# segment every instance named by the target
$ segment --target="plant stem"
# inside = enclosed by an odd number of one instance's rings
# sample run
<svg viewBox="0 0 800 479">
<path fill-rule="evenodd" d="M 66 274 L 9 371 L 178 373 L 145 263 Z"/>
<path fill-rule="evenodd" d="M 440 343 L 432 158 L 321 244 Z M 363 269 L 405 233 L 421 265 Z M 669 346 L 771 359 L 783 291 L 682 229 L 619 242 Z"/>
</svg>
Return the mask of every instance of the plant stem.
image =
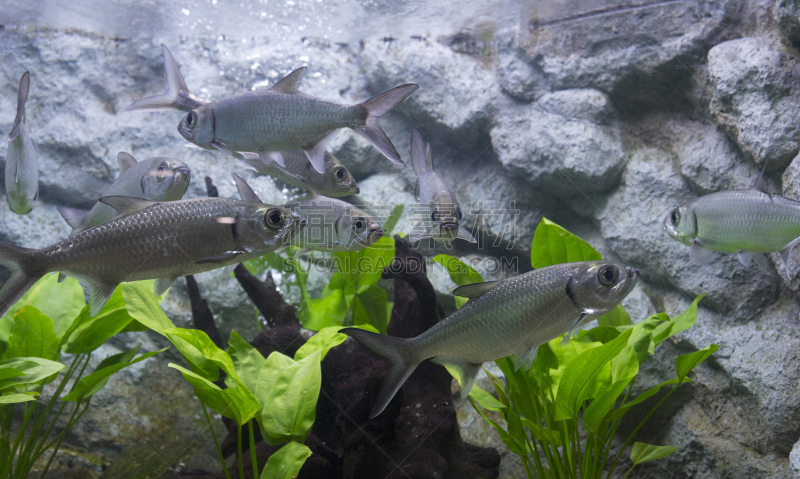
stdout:
<svg viewBox="0 0 800 479">
<path fill-rule="evenodd" d="M 604 438 L 604 444 L 602 456 L 602 462 L 599 469 L 599 472 L 601 476 L 609 456 L 613 439 L 616 433 L 616 431 L 621 420 L 621 418 L 614 422 Z M 627 390 L 620 407 L 622 407 L 626 402 L 633 388 L 637 378 L 634 376 Z"/>
<path fill-rule="evenodd" d="M 254 433 L 253 422 L 251 419 L 248 423 L 249 441 L 250 445 L 251 463 L 252 461 L 253 479 L 259 476 L 258 466 L 257 463 L 255 446 Z"/>
<path fill-rule="evenodd" d="M 47 446 L 47 450 L 53 445 L 53 450 L 49 459 L 44 469 L 41 474 L 40 479 L 44 478 L 59 448 L 61 443 L 69 430 L 85 413 L 89 407 L 89 402 L 87 401 L 85 406 L 79 415 L 75 417 L 77 412 L 80 408 L 80 404 L 76 403 L 73 413 L 65 428 L 59 434 L 56 439 Z"/>
<path fill-rule="evenodd" d="M 24 435 L 33 412 L 33 410 L 38 408 L 38 401 L 34 401 L 32 406 L 30 402 L 26 402 L 23 407 L 24 411 L 23 423 L 15 439 L 13 447 L 10 454 L 12 461 L 16 456 L 17 459 L 16 468 L 12 468 L 13 472 L 11 476 L 13 478 L 17 477 L 19 471 L 24 469 L 28 466 L 22 451 L 22 445 L 24 441 Z M 17 453 L 18 449 L 20 452 L 18 458 Z"/>
<path fill-rule="evenodd" d="M 224 471 L 227 479 L 232 479 L 226 465 L 225 459 L 223 455 L 210 419 L 210 417 L 204 404 L 201 401 L 201 405 L 211 432 L 218 454 Z"/>
<path fill-rule="evenodd" d="M 240 479 L 244 479 L 243 463 L 242 444 L 242 429 L 241 425 L 237 424 L 237 452 L 238 466 Z"/>
<path fill-rule="evenodd" d="M 9 476 L 13 459 L 10 455 L 11 447 L 11 432 L 13 413 L 13 404 L 0 406 L 0 478 L 5 478 Z"/>
</svg>

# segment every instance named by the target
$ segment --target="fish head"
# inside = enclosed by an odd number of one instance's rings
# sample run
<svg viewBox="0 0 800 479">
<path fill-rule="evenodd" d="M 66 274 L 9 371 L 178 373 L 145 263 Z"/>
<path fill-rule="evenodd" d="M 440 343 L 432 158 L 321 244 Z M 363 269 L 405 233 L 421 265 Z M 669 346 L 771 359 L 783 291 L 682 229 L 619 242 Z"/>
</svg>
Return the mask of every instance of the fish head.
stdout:
<svg viewBox="0 0 800 479">
<path fill-rule="evenodd" d="M 202 106 L 198 108 L 190 111 L 181 121 L 178 126 L 179 133 L 187 140 L 199 146 L 207 148 L 211 148 L 211 144 L 214 140 L 214 129 L 213 114 L 207 106 Z"/>
<path fill-rule="evenodd" d="M 345 166 L 340 163 L 338 164 L 331 164 L 326 170 L 326 183 L 328 183 L 334 191 L 341 193 L 356 194 L 360 193 L 360 191 L 353 176 Z"/>
<path fill-rule="evenodd" d="M 305 227 L 306 219 L 284 207 L 265 204 L 252 204 L 245 208 L 235 222 L 236 237 L 249 252 L 264 251 L 273 251 L 282 246 L 288 245 L 293 237 Z"/>
<path fill-rule="evenodd" d="M 336 231 L 339 238 L 339 243 L 347 250 L 352 251 L 356 251 L 371 245 L 383 236 L 384 232 L 380 223 L 372 216 L 360 209 L 355 207 L 349 207 L 344 215 L 337 220 Z"/>
<path fill-rule="evenodd" d="M 439 202 L 434 199 L 430 204 L 430 219 L 432 227 L 430 230 L 437 241 L 445 241 L 449 242 L 455 240 L 458 234 L 459 226 L 459 222 L 463 216 L 459 205 L 452 198 L 446 197 Z"/>
<path fill-rule="evenodd" d="M 695 213 L 691 203 L 690 204 L 677 207 L 669 212 L 663 222 L 663 226 L 669 236 L 674 239 L 686 245 L 691 245 L 697 234 L 697 222 Z"/>
<path fill-rule="evenodd" d="M 593 261 L 587 262 L 574 263 L 574 270 L 566 289 L 571 300 L 590 319 L 596 318 L 610 311 L 630 293 L 638 281 L 640 274 L 639 270 L 618 262 L 608 261 Z"/>
<path fill-rule="evenodd" d="M 152 164 L 146 171 L 141 180 L 141 187 L 145 198 L 154 201 L 171 201 L 180 200 L 187 190 L 191 177 L 191 173 L 189 167 L 184 163 L 178 160 L 169 158 L 154 158 L 150 160 Z"/>
</svg>

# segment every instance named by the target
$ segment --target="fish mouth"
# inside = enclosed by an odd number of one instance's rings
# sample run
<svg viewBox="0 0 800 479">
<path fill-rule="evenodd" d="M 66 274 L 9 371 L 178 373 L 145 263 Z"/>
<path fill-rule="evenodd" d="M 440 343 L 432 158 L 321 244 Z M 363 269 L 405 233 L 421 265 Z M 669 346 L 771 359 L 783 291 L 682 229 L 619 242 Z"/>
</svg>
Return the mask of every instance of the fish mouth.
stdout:
<svg viewBox="0 0 800 479">
<path fill-rule="evenodd" d="M 379 238 L 384 235 L 384 231 L 380 225 L 370 226 L 369 235 L 371 237 Z"/>
<path fill-rule="evenodd" d="M 188 179 L 187 180 L 191 178 L 191 173 L 189 167 L 185 165 L 180 165 L 175 168 L 174 173 L 174 178 L 179 181 L 184 177 Z"/>
<path fill-rule="evenodd" d="M 360 194 L 360 188 L 357 186 L 356 186 L 350 190 L 354 194 Z"/>
<path fill-rule="evenodd" d="M 628 292 L 632 290 L 638 282 L 640 275 L 640 271 L 638 268 L 634 268 L 629 266 L 626 266 L 627 273 L 630 279 L 629 281 Z"/>
</svg>

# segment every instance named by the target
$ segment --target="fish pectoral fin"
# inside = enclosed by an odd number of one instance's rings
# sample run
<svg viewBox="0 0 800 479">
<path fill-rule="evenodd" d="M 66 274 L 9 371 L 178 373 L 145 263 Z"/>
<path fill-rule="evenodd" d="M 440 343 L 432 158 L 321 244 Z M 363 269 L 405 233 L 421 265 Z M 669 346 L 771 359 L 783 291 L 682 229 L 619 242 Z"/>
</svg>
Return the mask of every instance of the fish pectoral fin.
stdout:
<svg viewBox="0 0 800 479">
<path fill-rule="evenodd" d="M 473 237 L 471 233 L 462 226 L 459 226 L 457 237 L 459 239 L 465 240 L 469 242 L 470 243 L 477 243 L 477 240 Z"/>
<path fill-rule="evenodd" d="M 229 276 L 233 271 L 240 263 L 235 263 L 228 265 L 223 268 L 223 273 L 225 276 Z"/>
<path fill-rule="evenodd" d="M 752 258 L 754 262 L 762 271 L 770 273 L 770 267 L 768 259 L 766 255 L 761 253 L 752 253 Z"/>
<path fill-rule="evenodd" d="M 213 141 L 209 144 L 221 152 L 223 152 L 229 154 L 233 156 L 234 152 L 234 151 L 227 147 L 223 142 L 217 141 Z"/>
<path fill-rule="evenodd" d="M 690 260 L 696 265 L 700 266 L 709 263 L 712 259 L 714 255 L 714 252 L 708 249 L 697 241 L 693 241 L 690 252 Z"/>
<path fill-rule="evenodd" d="M 57 207 L 57 209 L 61 215 L 68 225 L 74 229 L 81 227 L 81 224 L 84 220 L 88 212 L 86 211 L 76 209 L 67 207 Z"/>
<path fill-rule="evenodd" d="M 195 262 L 194 264 L 210 264 L 225 263 L 224 265 L 220 265 L 220 267 L 229 265 L 232 259 L 239 257 L 237 256 L 248 254 L 243 251 L 228 251 L 219 255 L 203 258 Z"/>
<path fill-rule="evenodd" d="M 559 344 L 561 346 L 568 344 L 571 338 L 571 333 L 579 326 L 583 323 L 587 315 L 584 313 L 579 316 L 577 321 L 573 325 Z"/>
<path fill-rule="evenodd" d="M 434 237 L 428 232 L 413 232 L 408 235 L 408 239 L 411 243 L 415 243 L 424 239 L 429 239 Z"/>
<path fill-rule="evenodd" d="M 260 151 L 257 153 L 266 166 L 273 162 L 284 168 L 286 167 L 285 161 L 283 155 L 279 152 L 275 151 L 271 152 L 265 151 Z"/>
<path fill-rule="evenodd" d="M 163 278 L 155 280 L 154 289 L 154 295 L 158 297 L 164 295 L 171 286 L 175 281 L 178 277 L 172 277 L 168 278 Z"/>
<path fill-rule="evenodd" d="M 411 145 L 410 149 L 412 166 L 418 178 L 427 171 L 427 164 L 426 159 L 425 146 L 420 134 L 417 130 L 412 130 L 411 135 Z M 417 192 L 419 187 L 419 181 L 418 179 Z M 419 202 L 419 194 L 417 194 L 417 199 Z"/>
<path fill-rule="evenodd" d="M 307 70 L 306 65 L 293 71 L 270 88 L 270 90 L 291 94 L 295 94 L 300 93 L 299 89 L 299 85 Z"/>
<path fill-rule="evenodd" d="M 113 219 L 133 214 L 155 205 L 159 203 L 145 199 L 126 196 L 105 196 L 98 199 L 99 201 L 112 207 L 117 211 L 117 215 Z"/>
<path fill-rule="evenodd" d="M 752 254 L 748 252 L 742 251 L 741 251 L 736 254 L 737 258 L 741 264 L 745 267 L 749 267 L 750 264 L 752 259 Z"/>
<path fill-rule="evenodd" d="M 137 160 L 130 154 L 125 152 L 119 152 L 117 156 L 119 167 L 120 165 L 120 175 L 132 167 L 137 164 Z"/>
<path fill-rule="evenodd" d="M 332 130 L 321 139 L 315 143 L 304 148 L 303 149 L 312 165 L 317 172 L 321 174 L 325 174 L 325 155 L 326 149 L 331 140 L 335 137 L 339 130 Z"/>
<path fill-rule="evenodd" d="M 444 366 L 453 377 L 454 377 L 461 387 L 460 400 L 466 399 L 474 383 L 483 363 L 475 364 L 459 358 L 443 356 L 438 356 L 431 359 L 431 362 Z"/>
<path fill-rule="evenodd" d="M 471 300 L 476 299 L 500 284 L 502 280 L 492 281 L 479 283 L 475 283 L 457 288 L 452 291 L 453 295 L 468 298 Z"/>
<path fill-rule="evenodd" d="M 538 346 L 533 346 L 523 353 L 521 354 L 514 354 L 512 357 L 512 361 L 514 366 L 514 370 L 517 371 L 521 368 L 524 370 L 528 370 L 532 365 L 536 357 L 538 350 Z"/>
<path fill-rule="evenodd" d="M 258 196 L 246 182 L 245 180 L 238 175 L 232 172 L 232 176 L 237 188 L 239 194 L 242 200 L 250 202 L 263 203 Z"/>
</svg>

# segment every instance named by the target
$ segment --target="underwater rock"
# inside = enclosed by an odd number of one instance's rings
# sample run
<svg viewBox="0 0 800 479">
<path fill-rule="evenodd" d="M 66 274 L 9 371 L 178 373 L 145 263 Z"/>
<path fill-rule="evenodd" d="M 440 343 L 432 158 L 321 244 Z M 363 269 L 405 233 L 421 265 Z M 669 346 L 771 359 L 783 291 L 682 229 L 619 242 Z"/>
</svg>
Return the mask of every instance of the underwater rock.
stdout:
<svg viewBox="0 0 800 479">
<path fill-rule="evenodd" d="M 670 238 L 662 229 L 663 220 L 671 209 L 695 197 L 682 179 L 668 152 L 652 148 L 639 147 L 632 152 L 623 179 L 623 185 L 608 197 L 605 206 L 597 215 L 603 237 L 615 255 L 627 264 L 640 268 L 644 281 L 669 284 L 691 298 L 703 293 L 709 293 L 703 304 L 711 309 L 730 314 L 741 320 L 748 319 L 777 298 L 780 280 L 776 271 L 768 273 L 759 270 L 753 265 L 749 268 L 743 267 L 733 254 L 716 254 L 710 264 L 700 267 L 689 260 L 689 247 Z"/>
<path fill-rule="evenodd" d="M 39 248 L 51 245 L 69 236 L 71 229 L 61 217 L 55 206 L 41 201 L 36 201 L 31 212 L 24 216 L 17 215 L 9 209 L 7 199 L 4 192 L 0 198 L 0 241 L 33 248 Z"/>
<path fill-rule="evenodd" d="M 791 470 L 795 475 L 795 477 L 800 476 L 800 440 L 794 446 L 790 454 L 790 458 Z"/>
<path fill-rule="evenodd" d="M 513 174 L 520 175 L 541 194 L 550 194 L 561 198 L 607 191 L 618 183 L 625 160 L 620 133 L 616 125 L 616 113 L 607 96 L 600 91 L 587 89 L 560 91 L 544 95 L 532 105 L 510 108 L 498 117 L 491 131 L 492 144 L 501 163 Z"/>
<path fill-rule="evenodd" d="M 789 41 L 796 45 L 800 45 L 800 4 L 795 0 L 776 0 L 773 11 L 774 16 L 778 23 L 780 31 Z"/>
<path fill-rule="evenodd" d="M 496 69 L 498 81 L 502 91 L 516 100 L 527 102 L 533 101 L 550 90 L 550 85 L 541 67 L 541 57 L 529 60 L 524 49 L 519 46 L 518 36 L 520 31 L 516 28 L 499 31 L 495 36 L 495 42 L 497 46 L 497 60 Z"/>
<path fill-rule="evenodd" d="M 750 37 L 725 42 L 715 46 L 708 52 L 708 71 L 714 91 L 709 108 L 716 121 L 739 146 L 747 157 L 761 166 L 765 160 L 770 159 L 769 171 L 785 168 L 798 152 L 800 137 L 800 113 L 796 107 L 800 99 L 800 65 L 795 54 L 783 47 L 776 40 L 766 37 Z"/>
</svg>

